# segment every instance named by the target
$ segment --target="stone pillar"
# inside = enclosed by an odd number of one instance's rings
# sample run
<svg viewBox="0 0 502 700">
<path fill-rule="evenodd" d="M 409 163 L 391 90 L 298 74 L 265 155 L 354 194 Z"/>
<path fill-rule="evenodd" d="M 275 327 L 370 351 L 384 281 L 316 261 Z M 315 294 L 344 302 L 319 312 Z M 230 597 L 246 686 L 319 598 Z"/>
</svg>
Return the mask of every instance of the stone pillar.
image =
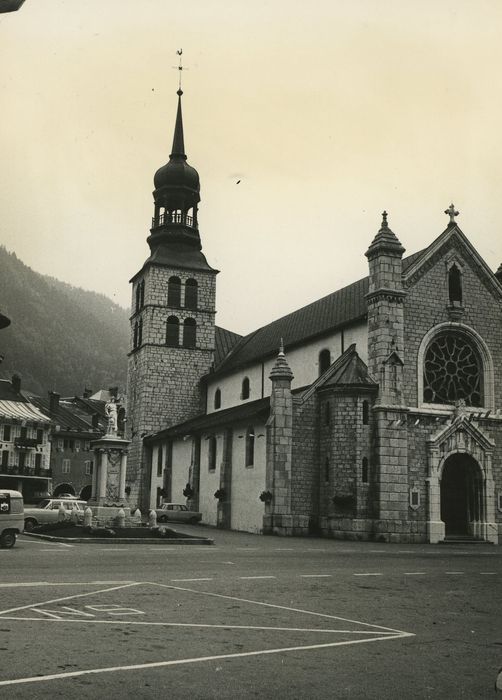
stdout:
<svg viewBox="0 0 502 700">
<path fill-rule="evenodd" d="M 223 443 L 222 458 L 220 466 L 220 483 L 219 488 L 225 491 L 225 496 L 223 500 L 218 500 L 217 509 L 217 526 L 220 528 L 225 528 L 229 529 L 231 526 L 231 505 L 232 473 L 232 459 L 233 433 L 233 429 L 226 429 L 223 434 Z"/>
<path fill-rule="evenodd" d="M 288 364 L 282 347 L 270 375 L 272 389 L 270 401 L 270 416 L 267 427 L 267 453 L 266 486 L 272 493 L 272 502 L 266 506 L 263 529 L 264 533 L 288 535 L 293 534 L 293 521 L 291 505 L 292 450 L 293 436 L 292 424 L 293 420 L 293 402 L 291 390 L 292 372 Z"/>
<path fill-rule="evenodd" d="M 118 496 L 119 500 L 124 500 L 125 498 L 126 477 L 127 465 L 127 452 L 123 451 L 121 454 L 120 470 L 119 481 L 119 491 Z"/>
<path fill-rule="evenodd" d="M 97 496 L 96 491 L 97 479 L 98 465 L 97 454 L 93 452 L 94 460 L 93 458 L 92 475 L 91 500 L 95 500 Z"/>
<path fill-rule="evenodd" d="M 368 367 L 373 379 L 379 383 L 379 392 L 373 409 L 375 418 L 375 446 L 378 487 L 377 509 L 380 522 L 377 526 L 377 531 L 388 536 L 389 541 L 404 541 L 409 535 L 407 411 L 403 391 L 404 339 L 404 300 L 406 296 L 402 283 L 402 256 L 405 250 L 388 225 L 385 211 L 381 227 L 366 253 L 369 264 L 369 291 L 367 295 L 368 309 Z"/>
<path fill-rule="evenodd" d="M 106 451 L 104 449 L 99 453 L 101 454 L 100 463 L 100 470 L 98 487 L 97 501 L 104 499 L 106 496 L 107 472 L 108 468 L 108 456 Z"/>
</svg>

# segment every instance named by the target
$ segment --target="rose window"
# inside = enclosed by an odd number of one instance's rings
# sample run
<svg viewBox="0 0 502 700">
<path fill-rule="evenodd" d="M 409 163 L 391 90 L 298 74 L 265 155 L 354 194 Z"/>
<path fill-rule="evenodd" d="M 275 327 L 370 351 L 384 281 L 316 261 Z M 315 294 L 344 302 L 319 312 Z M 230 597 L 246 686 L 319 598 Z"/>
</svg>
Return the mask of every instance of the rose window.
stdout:
<svg viewBox="0 0 502 700">
<path fill-rule="evenodd" d="M 482 406 L 482 366 L 478 353 L 464 336 L 449 334 L 442 334 L 434 339 L 428 348 L 425 356 L 424 369 L 424 401 L 428 403 L 447 404 L 454 404 L 457 400 L 464 399 L 468 406 Z"/>
</svg>

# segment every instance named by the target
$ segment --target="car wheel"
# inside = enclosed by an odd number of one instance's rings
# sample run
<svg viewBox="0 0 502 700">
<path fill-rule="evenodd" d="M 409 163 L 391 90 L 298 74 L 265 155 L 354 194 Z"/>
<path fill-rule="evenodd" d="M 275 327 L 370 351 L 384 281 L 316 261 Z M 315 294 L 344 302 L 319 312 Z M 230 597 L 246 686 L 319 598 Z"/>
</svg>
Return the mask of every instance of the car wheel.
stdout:
<svg viewBox="0 0 502 700">
<path fill-rule="evenodd" d="M 164 515 L 159 517 L 158 522 L 163 523 L 169 522 L 167 516 Z"/>
<path fill-rule="evenodd" d="M 12 531 L 4 531 L 0 537 L 0 546 L 3 548 L 9 548 L 13 547 L 16 541 L 16 533 Z"/>
<path fill-rule="evenodd" d="M 37 525 L 38 524 L 36 520 L 32 518 L 28 518 L 25 520 L 24 527 L 25 531 L 29 532 L 30 531 L 34 529 Z"/>
<path fill-rule="evenodd" d="M 191 524 L 196 524 L 198 523 L 198 519 L 195 517 L 194 517 L 189 520 L 190 525 Z"/>
</svg>

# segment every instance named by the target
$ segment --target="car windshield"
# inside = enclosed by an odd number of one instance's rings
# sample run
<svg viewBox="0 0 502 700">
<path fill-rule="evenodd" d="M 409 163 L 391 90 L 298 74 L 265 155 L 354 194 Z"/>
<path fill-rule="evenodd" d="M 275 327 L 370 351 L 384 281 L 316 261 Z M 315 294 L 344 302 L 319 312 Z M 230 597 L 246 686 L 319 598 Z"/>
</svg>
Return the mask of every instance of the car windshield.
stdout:
<svg viewBox="0 0 502 700">
<path fill-rule="evenodd" d="M 39 503 L 37 507 L 39 508 L 43 508 L 47 507 L 47 506 L 50 502 L 50 500 L 48 499 L 44 499 Z"/>
</svg>

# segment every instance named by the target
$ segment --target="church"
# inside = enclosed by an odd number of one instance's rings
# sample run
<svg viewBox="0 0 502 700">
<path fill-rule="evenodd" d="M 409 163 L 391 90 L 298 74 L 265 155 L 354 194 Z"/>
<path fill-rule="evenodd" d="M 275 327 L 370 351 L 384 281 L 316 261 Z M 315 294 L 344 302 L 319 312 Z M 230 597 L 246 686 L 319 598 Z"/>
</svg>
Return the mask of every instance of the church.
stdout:
<svg viewBox="0 0 502 700">
<path fill-rule="evenodd" d="M 180 88 L 171 156 L 154 175 L 154 210 L 148 242 L 149 256 L 132 279 L 131 343 L 128 361 L 128 437 L 130 441 L 126 491 L 130 502 L 147 511 L 163 501 L 185 502 L 202 513 L 203 522 L 222 528 L 277 535 L 318 535 L 337 538 L 394 542 L 430 542 L 476 540 L 498 543 L 502 524 L 502 265 L 494 274 L 458 226 L 453 204 L 445 212 L 449 220 L 444 231 L 418 252 L 407 256 L 384 211 L 377 235 L 368 235 L 368 275 L 243 337 L 215 325 L 216 271 L 204 257 L 198 225 L 199 176 L 185 154 Z"/>
</svg>

